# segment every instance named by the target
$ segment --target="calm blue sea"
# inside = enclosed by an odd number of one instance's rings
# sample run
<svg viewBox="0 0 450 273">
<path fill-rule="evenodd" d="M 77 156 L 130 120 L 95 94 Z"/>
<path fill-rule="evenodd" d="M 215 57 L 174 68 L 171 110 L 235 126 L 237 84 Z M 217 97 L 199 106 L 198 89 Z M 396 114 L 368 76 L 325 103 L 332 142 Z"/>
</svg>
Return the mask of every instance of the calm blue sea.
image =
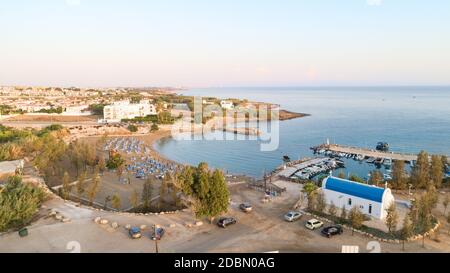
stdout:
<svg viewBox="0 0 450 273">
<path fill-rule="evenodd" d="M 450 155 L 450 87 L 381 87 L 297 88 L 275 88 L 230 88 L 192 89 L 182 93 L 186 95 L 201 96 L 213 96 L 223 98 L 246 98 L 250 100 L 278 103 L 283 109 L 311 114 L 310 117 L 281 122 L 280 127 L 280 144 L 278 150 L 271 152 L 261 152 L 259 143 L 255 141 L 179 141 L 172 139 L 164 139 L 155 144 L 156 149 L 169 158 L 182 163 L 195 164 L 207 161 L 211 167 L 221 168 L 231 173 L 261 177 L 265 170 L 270 171 L 281 164 L 283 155 L 288 155 L 293 159 L 313 156 L 310 147 L 325 142 L 327 138 L 334 143 L 373 148 L 381 140 L 389 143 L 392 151 L 411 153 L 417 153 L 423 150 L 433 153 Z M 346 159 L 347 167 L 345 173 L 354 173 L 366 178 L 369 171 L 375 166 Z"/>
</svg>

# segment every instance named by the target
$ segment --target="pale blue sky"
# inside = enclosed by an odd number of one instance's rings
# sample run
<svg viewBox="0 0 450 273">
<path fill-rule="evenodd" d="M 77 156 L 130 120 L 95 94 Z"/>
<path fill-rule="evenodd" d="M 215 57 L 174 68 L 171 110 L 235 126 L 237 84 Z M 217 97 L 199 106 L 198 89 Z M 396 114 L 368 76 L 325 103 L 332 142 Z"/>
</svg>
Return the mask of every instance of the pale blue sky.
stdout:
<svg viewBox="0 0 450 273">
<path fill-rule="evenodd" d="M 450 84 L 450 0 L 383 0 L 380 5 L 369 5 L 376 0 L 146 0 L 0 0 L 0 85 L 21 84 L 31 85 L 96 86 L 262 86 L 295 85 L 403 85 Z"/>
</svg>

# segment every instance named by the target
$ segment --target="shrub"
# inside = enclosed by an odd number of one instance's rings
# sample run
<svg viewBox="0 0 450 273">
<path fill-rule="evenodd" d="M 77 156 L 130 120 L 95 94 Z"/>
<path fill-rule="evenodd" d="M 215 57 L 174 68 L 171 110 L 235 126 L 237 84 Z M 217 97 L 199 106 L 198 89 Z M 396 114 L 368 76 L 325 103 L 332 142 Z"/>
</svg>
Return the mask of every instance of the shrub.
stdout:
<svg viewBox="0 0 450 273">
<path fill-rule="evenodd" d="M 32 218 L 35 214 L 37 210 L 45 199 L 45 194 L 41 189 L 22 183 L 22 178 L 18 176 L 10 177 L 4 188 L 0 193 L 0 231 L 5 231 L 14 228 L 20 228 L 29 223 Z"/>
</svg>

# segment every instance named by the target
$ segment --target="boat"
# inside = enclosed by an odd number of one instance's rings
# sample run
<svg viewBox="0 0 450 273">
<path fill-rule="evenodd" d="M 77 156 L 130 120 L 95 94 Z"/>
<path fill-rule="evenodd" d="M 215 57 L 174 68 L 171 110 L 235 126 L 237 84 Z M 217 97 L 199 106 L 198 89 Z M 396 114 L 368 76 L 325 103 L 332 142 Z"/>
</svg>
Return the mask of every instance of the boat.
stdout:
<svg viewBox="0 0 450 273">
<path fill-rule="evenodd" d="M 392 166 L 392 159 L 390 158 L 386 158 L 383 163 L 385 166 Z"/>
<path fill-rule="evenodd" d="M 366 163 L 373 164 L 376 159 L 377 158 L 371 157 L 365 161 L 368 162 Z"/>
<path fill-rule="evenodd" d="M 284 157 L 283 155 L 283 161 L 289 163 L 287 162 L 291 162 L 291 160 L 289 156 L 285 155 Z"/>
<path fill-rule="evenodd" d="M 382 158 L 377 158 L 373 163 L 377 165 L 382 165 L 384 161 L 384 159 Z"/>
<path fill-rule="evenodd" d="M 389 144 L 386 142 L 378 142 L 377 147 L 376 145 L 376 150 L 380 151 L 385 152 L 389 151 Z"/>
<path fill-rule="evenodd" d="M 392 180 L 392 176 L 389 174 L 385 174 L 383 175 L 385 180 Z"/>
<path fill-rule="evenodd" d="M 364 160 L 364 155 L 359 154 L 359 155 L 356 156 L 356 160 L 360 161 Z"/>
</svg>

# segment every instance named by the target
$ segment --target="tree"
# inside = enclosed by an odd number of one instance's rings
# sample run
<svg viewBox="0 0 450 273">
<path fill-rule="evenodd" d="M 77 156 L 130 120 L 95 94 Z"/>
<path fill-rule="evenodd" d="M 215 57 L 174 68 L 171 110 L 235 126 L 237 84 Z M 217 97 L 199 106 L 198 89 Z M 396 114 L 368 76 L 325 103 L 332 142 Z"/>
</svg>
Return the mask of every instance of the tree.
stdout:
<svg viewBox="0 0 450 273">
<path fill-rule="evenodd" d="M 135 208 L 139 206 L 139 195 L 137 191 L 135 189 L 130 197 L 130 202 L 133 208 Z"/>
<path fill-rule="evenodd" d="M 118 166 L 117 165 L 116 173 L 118 177 L 119 181 L 119 183 L 121 179 L 124 171 L 124 165 L 122 164 Z"/>
<path fill-rule="evenodd" d="M 433 155 L 431 158 L 431 162 L 430 175 L 431 179 L 433 182 L 434 186 L 438 189 L 441 187 L 444 176 L 444 166 L 446 166 L 442 164 L 442 157 L 437 155 Z"/>
<path fill-rule="evenodd" d="M 91 186 L 88 190 L 87 195 L 91 206 L 92 206 L 99 189 L 101 181 L 101 179 L 99 175 L 97 174 L 95 174 L 93 178 Z"/>
<path fill-rule="evenodd" d="M 159 126 L 155 123 L 154 122 L 151 126 L 151 127 L 150 131 L 153 132 L 155 132 L 159 130 Z"/>
<path fill-rule="evenodd" d="M 22 183 L 22 178 L 19 176 L 9 177 L 4 187 L 0 191 L 0 232 L 6 231 L 12 228 L 20 228 L 29 223 L 44 200 L 45 200 L 46 196 L 43 190 L 28 184 Z"/>
<path fill-rule="evenodd" d="M 121 199 L 119 194 L 117 193 L 115 193 L 112 197 L 111 201 L 112 203 L 112 207 L 117 210 L 119 211 L 121 207 Z"/>
<path fill-rule="evenodd" d="M 390 206 L 386 209 L 387 213 L 386 220 L 385 218 L 385 223 L 388 229 L 389 233 L 391 233 L 391 234 L 396 231 L 398 222 L 398 217 L 399 217 L 397 212 L 395 203 L 393 201 Z"/>
<path fill-rule="evenodd" d="M 152 198 L 152 190 L 153 192 L 152 185 L 152 180 L 153 179 L 149 178 L 145 181 L 143 188 L 141 200 L 142 200 L 144 208 L 147 209 L 150 207 L 150 202 Z"/>
<path fill-rule="evenodd" d="M 85 191 L 85 186 L 86 188 L 85 182 L 87 174 L 88 173 L 84 172 L 78 177 L 78 182 L 76 186 L 77 190 L 77 193 L 80 205 L 81 205 L 82 201 L 82 196 Z"/>
<path fill-rule="evenodd" d="M 68 172 L 65 172 L 63 178 L 62 182 L 63 196 L 64 199 L 68 199 L 71 191 L 70 180 L 70 178 Z"/>
<path fill-rule="evenodd" d="M 334 217 L 337 215 L 337 209 L 334 203 L 332 201 L 331 204 L 329 206 L 328 210 L 328 214 Z"/>
<path fill-rule="evenodd" d="M 103 156 L 100 156 L 98 160 L 98 161 L 97 165 L 100 172 L 100 173 L 104 174 L 103 173 L 106 169 L 106 165 L 105 160 Z"/>
<path fill-rule="evenodd" d="M 450 212 L 447 216 L 447 222 L 450 226 Z M 450 236 L 450 228 L 448 232 L 449 234 Z"/>
<path fill-rule="evenodd" d="M 207 208 L 207 215 L 210 219 L 211 224 L 215 217 L 227 211 L 228 209 L 230 194 L 223 173 L 219 170 L 215 170 L 212 174 L 210 181 L 209 194 L 204 203 Z"/>
<path fill-rule="evenodd" d="M 403 223 L 402 228 L 400 231 L 400 235 L 402 242 L 402 246 L 404 252 L 405 249 L 405 243 L 413 234 L 413 227 L 411 223 L 410 218 L 408 215 L 405 215 Z"/>
<path fill-rule="evenodd" d="M 126 162 L 125 161 L 119 153 L 112 152 L 111 151 L 110 156 L 106 164 L 106 167 L 111 170 L 115 170 L 116 169 L 120 166 L 124 166 L 122 165 Z"/>
<path fill-rule="evenodd" d="M 323 213 L 325 211 L 326 207 L 326 202 L 324 194 L 321 192 L 317 194 L 316 199 L 316 203 L 315 210 L 318 212 Z"/>
<path fill-rule="evenodd" d="M 131 125 L 133 124 L 129 125 L 127 129 L 131 132 L 134 133 L 138 131 L 138 127 L 135 125 Z"/>
<path fill-rule="evenodd" d="M 302 190 L 303 193 L 306 194 L 307 198 L 307 206 L 309 210 L 315 210 L 316 201 L 316 193 L 317 187 L 314 183 L 310 182 L 309 182 L 305 184 Z"/>
<path fill-rule="evenodd" d="M 345 206 L 343 206 L 341 210 L 340 218 L 344 221 L 347 220 L 347 212 Z"/>
<path fill-rule="evenodd" d="M 402 190 L 406 189 L 407 185 L 407 181 L 405 171 L 405 165 L 404 161 L 399 160 L 395 160 L 393 164 L 392 173 L 392 179 L 391 181 L 396 190 Z"/>
<path fill-rule="evenodd" d="M 443 202 L 444 210 L 444 215 L 446 215 L 446 212 L 450 201 L 450 197 L 448 193 L 447 195 L 446 193 L 445 198 Z"/>
<path fill-rule="evenodd" d="M 373 170 L 375 171 L 371 171 L 370 174 L 369 184 L 371 185 L 375 185 L 377 186 L 383 183 L 383 177 L 384 179 L 382 172 L 378 170 Z"/>
<path fill-rule="evenodd" d="M 346 176 L 344 172 L 342 171 L 340 171 L 338 175 L 338 178 L 345 179 L 346 179 Z"/>
<path fill-rule="evenodd" d="M 421 188 L 426 187 L 426 186 L 429 182 L 429 172 L 430 174 L 429 168 L 430 170 L 429 163 L 429 155 L 425 151 L 421 151 L 418 156 L 417 161 L 411 173 L 411 181 L 413 185 L 417 188 Z"/>
<path fill-rule="evenodd" d="M 350 212 L 349 215 L 349 220 L 352 227 L 352 235 L 354 234 L 354 230 L 356 229 L 360 229 L 361 228 L 364 221 L 364 216 L 360 210 L 356 207 L 353 207 Z"/>
<path fill-rule="evenodd" d="M 364 179 L 363 179 L 358 176 L 354 174 L 352 174 L 351 176 L 350 174 L 349 180 L 352 181 L 360 183 L 365 183 Z"/>
</svg>

